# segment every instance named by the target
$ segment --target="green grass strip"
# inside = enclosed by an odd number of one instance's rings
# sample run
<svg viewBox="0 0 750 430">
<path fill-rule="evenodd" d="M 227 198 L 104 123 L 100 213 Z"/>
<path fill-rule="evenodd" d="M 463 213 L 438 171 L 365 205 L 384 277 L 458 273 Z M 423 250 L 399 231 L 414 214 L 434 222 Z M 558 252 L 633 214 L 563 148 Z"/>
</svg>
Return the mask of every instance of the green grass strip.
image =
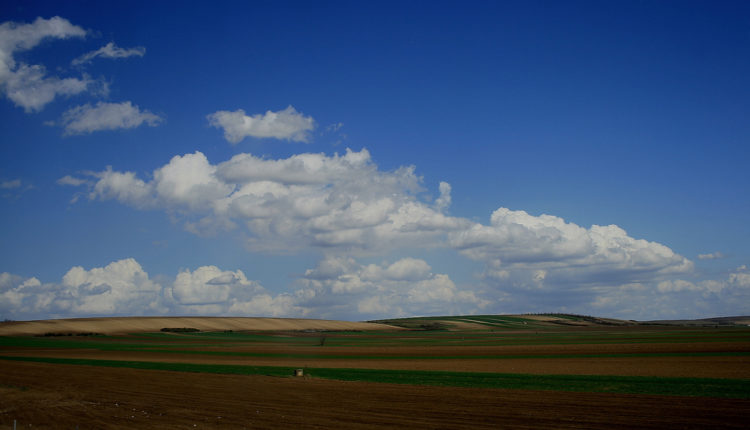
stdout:
<svg viewBox="0 0 750 430">
<path fill-rule="evenodd" d="M 313 377 L 337 380 L 456 387 L 587 392 L 605 393 L 711 397 L 750 399 L 750 380 L 707 378 L 677 378 L 595 375 L 541 375 L 462 372 L 328 368 L 307 368 L 306 374 Z M 248 375 L 291 376 L 293 367 L 257 366 L 151 362 L 30 357 L 0 357 L 0 359 L 60 364 L 84 365 L 170 371 Z"/>
<path fill-rule="evenodd" d="M 149 349 L 142 352 L 194 355 L 225 356 L 232 357 L 281 358 L 314 359 L 347 360 L 464 360 L 489 359 L 497 360 L 516 359 L 569 359 L 592 358 L 635 358 L 692 357 L 717 357 L 750 356 L 750 352 L 743 351 L 735 352 L 728 351 L 724 352 L 678 352 L 644 353 L 593 353 L 585 354 L 581 353 L 557 354 L 485 355 L 397 355 L 390 354 L 378 355 L 336 354 L 316 353 L 278 353 L 256 352 L 224 351 L 210 351 L 198 349 Z"/>
</svg>

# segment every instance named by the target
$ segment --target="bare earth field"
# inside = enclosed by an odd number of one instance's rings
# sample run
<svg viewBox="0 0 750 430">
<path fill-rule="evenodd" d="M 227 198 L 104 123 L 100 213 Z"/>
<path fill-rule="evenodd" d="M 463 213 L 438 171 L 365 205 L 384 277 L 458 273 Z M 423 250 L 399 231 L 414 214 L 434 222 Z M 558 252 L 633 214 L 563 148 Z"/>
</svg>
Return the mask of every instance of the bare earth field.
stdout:
<svg viewBox="0 0 750 430">
<path fill-rule="evenodd" d="M 3 428 L 10 428 L 10 412 L 21 423 L 33 423 L 33 428 L 164 429 L 206 428 L 291 429 L 372 429 L 395 428 L 426 429 L 460 429 L 599 428 L 603 429 L 664 428 L 704 429 L 709 428 L 746 428 L 749 417 L 750 401 L 743 400 L 631 395 L 613 395 L 515 390 L 453 388 L 335 381 L 303 378 L 278 378 L 259 376 L 235 376 L 10 362 L 4 363 L 0 371 Z"/>
<path fill-rule="evenodd" d="M 254 348 L 233 349 L 231 353 L 243 353 L 281 355 L 272 357 L 246 357 L 231 355 L 205 355 L 188 352 L 114 351 L 83 349 L 43 349 L 33 348 L 2 349 L 2 355 L 12 357 L 51 357 L 87 359 L 243 365 L 250 366 L 280 366 L 287 367 L 425 370 L 537 374 L 602 375 L 725 378 L 750 379 L 750 355 L 691 355 L 720 351 L 741 351 L 750 354 L 750 345 L 723 344 L 601 345 L 595 347 L 584 345 L 535 345 L 523 347 L 462 347 L 426 347 L 354 348 L 348 347 L 311 350 L 309 346 L 298 347 L 258 346 Z M 589 355 L 593 357 L 546 358 L 558 354 Z M 377 356 L 385 351 L 391 352 L 388 357 L 399 357 L 392 360 Z M 677 356 L 658 356 L 663 353 L 683 353 L 688 354 Z M 607 353 L 625 355 L 618 357 L 596 356 Z M 533 355 L 539 357 L 510 358 L 514 355 Z M 211 351 L 222 353 L 215 348 L 200 348 L 200 351 Z M 496 355 L 504 358 L 476 358 Z M 651 353 L 657 356 L 637 356 Z M 429 358 L 407 358 L 412 356 Z"/>
<path fill-rule="evenodd" d="M 95 428 L 99 429 L 150 428 L 347 429 L 406 428 L 426 429 L 527 428 L 587 428 L 591 429 L 642 428 L 746 428 L 750 420 L 750 333 L 747 328 L 707 328 L 575 325 L 565 326 L 533 326 L 523 330 L 481 325 L 440 331 L 396 330 L 382 325 L 371 331 L 344 325 L 316 332 L 303 320 L 295 320 L 291 329 L 283 319 L 276 330 L 242 331 L 224 327 L 232 322 L 169 319 L 156 328 L 129 331 L 122 321 L 104 322 L 132 334 L 107 336 L 0 337 L 0 429 L 11 428 L 15 419 L 19 428 Z M 496 388 L 423 385 L 418 378 L 402 384 L 302 377 L 231 374 L 135 369 L 126 362 L 186 363 L 210 366 L 301 368 L 315 377 L 316 369 L 399 369 L 409 379 L 411 371 L 440 371 L 551 376 L 572 375 L 605 381 L 602 393 L 557 386 L 547 389 Z M 702 377 L 746 387 L 734 395 L 690 393 L 668 395 L 606 390 L 609 378 L 640 376 L 659 387 L 660 377 L 689 382 Z M 193 333 L 159 333 L 161 327 L 197 327 L 202 323 L 221 331 Z M 31 360 L 88 359 L 80 364 L 33 362 Z M 118 360 L 117 367 L 102 367 L 103 360 Z M 70 326 L 41 332 L 63 334 Z M 87 332 L 106 332 L 94 325 Z"/>
</svg>

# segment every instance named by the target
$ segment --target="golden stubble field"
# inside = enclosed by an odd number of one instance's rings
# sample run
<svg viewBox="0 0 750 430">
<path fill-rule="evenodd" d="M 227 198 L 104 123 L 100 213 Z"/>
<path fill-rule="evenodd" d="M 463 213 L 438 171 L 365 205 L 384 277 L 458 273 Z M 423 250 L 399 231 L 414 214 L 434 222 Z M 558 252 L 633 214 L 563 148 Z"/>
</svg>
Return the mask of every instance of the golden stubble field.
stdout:
<svg viewBox="0 0 750 430">
<path fill-rule="evenodd" d="M 745 396 L 732 397 L 575 391 L 559 385 L 552 389 L 535 389 L 435 386 L 315 378 L 315 368 L 426 370 L 544 375 L 579 375 L 642 376 L 658 382 L 657 377 L 684 378 L 712 378 L 750 384 L 750 332 L 746 329 L 625 326 L 509 327 L 490 326 L 434 331 L 397 330 L 381 326 L 367 332 L 361 328 L 308 328 L 298 319 L 293 329 L 188 333 L 145 333 L 139 330 L 128 335 L 13 337 L 0 337 L 0 427 L 10 429 L 15 419 L 19 428 L 367 428 L 744 428 L 750 420 L 750 400 Z M 301 377 L 199 373 L 100 366 L 101 360 L 304 368 L 309 376 Z M 87 359 L 89 365 L 27 361 L 31 359 Z M 172 319 L 165 327 L 185 327 Z"/>
</svg>

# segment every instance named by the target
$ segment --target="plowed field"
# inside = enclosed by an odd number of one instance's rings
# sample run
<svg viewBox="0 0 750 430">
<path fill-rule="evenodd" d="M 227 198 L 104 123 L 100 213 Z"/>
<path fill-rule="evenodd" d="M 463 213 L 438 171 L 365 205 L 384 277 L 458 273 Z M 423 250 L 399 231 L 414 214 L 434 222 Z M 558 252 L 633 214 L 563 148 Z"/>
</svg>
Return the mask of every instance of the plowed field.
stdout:
<svg viewBox="0 0 750 430">
<path fill-rule="evenodd" d="M 462 332 L 301 332 L 144 334 L 124 336 L 0 338 L 0 358 L 14 358 L 0 360 L 0 428 L 10 428 L 16 419 L 19 428 L 259 428 L 443 428 L 447 429 L 506 428 L 747 428 L 750 417 L 750 331 L 743 329 L 614 328 L 605 330 L 581 327 L 533 332 L 472 331 Z M 219 374 L 127 368 L 130 362 L 188 363 L 192 364 L 304 368 L 315 377 L 316 369 L 400 369 L 408 379 L 412 370 L 531 375 L 554 378 L 558 375 L 597 375 L 595 391 L 557 384 L 543 390 L 494 388 L 478 386 L 431 386 L 417 377 L 398 383 L 348 381 L 307 377 Z M 657 392 L 664 376 L 672 383 L 710 377 L 704 381 L 731 381 L 736 394 L 697 390 L 667 395 L 643 394 Z M 608 387 L 609 378 L 640 376 L 657 391 Z M 40 363 L 20 360 L 54 358 L 89 359 L 82 364 Z M 115 367 L 100 367 L 101 360 L 119 360 Z M 441 381 L 440 385 L 450 385 L 451 374 L 444 374 Z"/>
<path fill-rule="evenodd" d="M 641 428 L 666 429 L 746 428 L 750 418 L 750 401 L 746 400 L 487 389 L 453 388 L 334 381 L 303 378 L 283 378 L 202 374 L 30 363 L 6 362 L 0 371 L 2 407 L 2 425 L 9 429 L 13 418 L 25 425 L 33 423 L 33 428 L 166 429 L 205 428 L 292 429 L 368 429 L 391 428 L 432 429 L 480 429 L 577 428 L 626 429 Z"/>
</svg>

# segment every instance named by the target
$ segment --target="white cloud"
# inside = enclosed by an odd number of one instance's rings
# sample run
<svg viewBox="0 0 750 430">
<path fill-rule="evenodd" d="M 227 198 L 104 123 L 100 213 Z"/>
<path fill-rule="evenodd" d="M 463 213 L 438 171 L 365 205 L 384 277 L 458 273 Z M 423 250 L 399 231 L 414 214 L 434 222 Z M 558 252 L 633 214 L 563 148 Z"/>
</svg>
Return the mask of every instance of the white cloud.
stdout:
<svg viewBox="0 0 750 430">
<path fill-rule="evenodd" d="M 87 270 L 79 266 L 73 267 L 62 277 L 62 291 L 58 291 L 57 304 L 63 309 L 68 308 L 72 313 L 79 314 L 83 313 L 112 315 L 116 314 L 139 315 L 159 313 L 164 312 L 159 295 L 161 286 L 149 279 L 148 275 L 134 259 L 130 258 L 113 262 L 104 267 Z"/>
<path fill-rule="evenodd" d="M 138 208 L 158 208 L 183 215 L 188 229 L 197 233 L 207 227 L 227 226 L 244 225 L 248 234 L 248 246 L 257 250 L 287 252 L 308 247 L 330 250 L 369 252 L 379 249 L 392 249 L 399 246 L 434 246 L 435 237 L 470 223 L 446 216 L 419 200 L 417 194 L 421 189 L 420 180 L 411 168 L 401 168 L 391 172 L 380 172 L 372 162 L 368 151 L 355 152 L 348 150 L 345 155 L 302 154 L 281 160 L 266 160 L 247 154 L 239 154 L 226 162 L 213 166 L 201 152 L 174 157 L 168 164 L 155 170 L 151 181 L 140 180 L 133 172 L 115 172 L 110 169 L 94 174 L 96 181 L 88 195 L 93 199 L 113 199 Z"/>
<path fill-rule="evenodd" d="M 704 254 L 700 254 L 698 255 L 698 259 L 703 260 L 707 260 L 720 259 L 726 257 L 721 252 L 717 251 L 716 252 Z"/>
<path fill-rule="evenodd" d="M 55 181 L 60 185 L 79 186 L 80 186 L 88 183 L 89 181 L 85 179 L 77 178 L 74 177 L 70 175 L 67 175 Z"/>
<path fill-rule="evenodd" d="M 256 282 L 248 280 L 242 271 L 223 271 L 215 266 L 203 266 L 194 271 L 184 270 L 178 274 L 172 288 L 172 295 L 177 302 L 183 305 L 210 304 L 224 304 L 230 301 L 230 297 L 234 300 L 251 300 L 258 292 L 262 292 L 263 288 Z"/>
<path fill-rule="evenodd" d="M 692 272 L 693 264 L 664 245 L 630 237 L 624 230 L 615 225 L 605 226 L 594 225 L 587 229 L 551 215 L 534 216 L 522 211 L 514 211 L 501 207 L 492 214 L 490 225 L 475 224 L 470 228 L 451 233 L 450 240 L 451 245 L 469 258 L 485 262 L 491 271 L 516 271 L 526 273 L 535 283 L 548 282 L 600 283 L 604 280 L 616 284 L 652 279 L 669 274 Z M 546 270 L 543 278 L 535 276 L 538 270 Z"/>
<path fill-rule="evenodd" d="M 728 285 L 735 288 L 744 289 L 748 289 L 750 292 L 750 272 L 746 266 L 742 265 L 729 275 L 728 280 Z"/>
<path fill-rule="evenodd" d="M 307 308 L 310 313 L 326 317 L 345 316 L 351 318 L 370 318 L 413 315 L 471 313 L 476 312 L 490 303 L 479 298 L 471 291 L 458 288 L 448 275 L 431 273 L 431 267 L 422 259 L 406 258 L 390 263 L 361 265 L 351 258 L 343 257 L 323 259 L 315 269 L 308 269 L 299 282 L 301 288 L 299 305 Z"/>
<path fill-rule="evenodd" d="M 743 265 L 720 279 L 687 280 L 676 278 L 658 282 L 656 286 L 644 284 L 628 284 L 602 291 L 590 305 L 595 312 L 603 312 L 616 317 L 639 319 L 701 318 L 718 316 L 743 315 L 748 314 L 750 299 L 750 274 Z"/>
<path fill-rule="evenodd" d="M 138 262 L 131 258 L 115 261 L 105 266 L 88 269 L 78 266 L 71 268 L 57 283 L 43 283 L 37 278 L 0 273 L 0 317 L 14 319 L 116 315 L 220 315 L 333 318 L 354 320 L 402 316 L 519 312 L 572 312 L 641 320 L 660 318 L 693 318 L 713 316 L 718 308 L 725 315 L 747 314 L 750 301 L 750 272 L 744 265 L 718 279 L 688 280 L 676 278 L 649 283 L 636 282 L 548 291 L 510 291 L 489 289 L 481 285 L 457 285 L 448 274 L 435 273 L 425 260 L 409 257 L 390 262 L 363 264 L 349 257 L 326 257 L 315 268 L 307 270 L 291 287 L 297 289 L 290 293 L 272 293 L 239 270 L 232 271 L 210 266 L 181 270 L 171 282 L 162 277 L 160 282 L 151 279 Z M 542 282 L 546 282 L 546 272 L 538 269 L 531 274 Z"/>
<path fill-rule="evenodd" d="M 6 273 L 0 274 L 0 312 L 13 318 L 48 318 L 54 316 L 125 315 L 139 315 L 160 314 L 166 312 L 161 295 L 161 286 L 149 279 L 148 275 L 133 258 L 113 262 L 104 267 L 87 270 L 78 266 L 71 268 L 58 283 L 43 284 L 36 277 L 26 278 Z"/>
<path fill-rule="evenodd" d="M 134 105 L 129 101 L 118 103 L 99 102 L 94 106 L 87 104 L 72 108 L 63 113 L 61 123 L 64 127 L 64 135 L 74 135 L 90 133 L 97 131 L 135 128 L 145 124 L 153 127 L 162 122 L 162 118 L 146 110 L 141 111 L 138 106 Z"/>
<path fill-rule="evenodd" d="M 443 211 L 451 205 L 451 187 L 449 183 L 440 181 L 439 186 L 440 195 L 435 202 L 435 206 L 438 211 Z"/>
<path fill-rule="evenodd" d="M 308 142 L 310 138 L 309 134 L 315 127 L 315 122 L 312 117 L 306 116 L 298 112 L 290 105 L 286 109 L 276 112 L 268 111 L 264 114 L 258 114 L 250 116 L 246 115 L 244 110 L 240 109 L 236 111 L 218 111 L 207 116 L 210 124 L 215 127 L 223 129 L 225 139 L 231 143 L 235 144 L 247 137 L 262 138 L 271 138 L 301 142 Z"/>
<path fill-rule="evenodd" d="M 624 303 L 615 297 L 623 286 L 641 285 L 650 294 L 666 294 L 679 290 L 702 295 L 702 290 L 689 290 L 686 284 L 659 283 L 693 275 L 693 263 L 664 245 L 631 237 L 620 226 L 593 226 L 585 228 L 551 215 L 536 216 L 502 207 L 493 213 L 488 225 L 444 214 L 451 200 L 449 183 L 440 183 L 440 197 L 431 204 L 421 197 L 422 185 L 412 166 L 381 172 L 365 149 L 358 152 L 348 150 L 344 155 L 301 154 L 282 159 L 266 159 L 243 153 L 214 165 L 200 152 L 173 157 L 169 163 L 156 169 L 147 181 L 134 173 L 109 170 L 92 174 L 87 185 L 90 199 L 114 199 L 134 208 L 163 210 L 185 223 L 185 229 L 202 235 L 235 228 L 251 251 L 289 253 L 314 249 L 327 257 L 319 267 L 303 276 L 307 285 L 300 290 L 303 297 L 315 296 L 302 307 L 308 312 L 324 312 L 316 303 L 325 301 L 335 309 L 354 312 L 351 303 L 328 303 L 334 296 L 355 295 L 363 309 L 390 309 L 395 315 L 410 310 L 428 311 L 429 305 L 417 306 L 416 297 L 428 297 L 430 303 L 439 303 L 438 297 L 448 297 L 447 292 L 473 294 L 456 309 L 476 309 L 481 300 L 488 300 L 501 311 L 560 311 L 594 303 Z M 484 265 L 484 271 L 471 288 L 451 286 L 446 279 L 430 274 L 426 261 L 403 259 L 391 264 L 362 266 L 346 259 L 385 254 L 395 250 L 448 248 Z M 409 281 L 410 289 L 429 285 L 432 291 L 398 296 L 382 285 Z M 391 301 L 365 294 L 384 287 Z M 296 301 L 284 298 L 286 305 Z"/>
<path fill-rule="evenodd" d="M 0 274 L 0 314 L 1 318 L 20 319 L 66 317 L 130 315 L 156 315 L 179 314 L 256 316 L 304 316 L 305 310 L 297 306 L 300 297 L 288 294 L 271 295 L 256 281 L 248 280 L 242 271 L 224 271 L 214 266 L 199 267 L 194 271 L 182 270 L 171 285 L 163 285 L 151 279 L 136 260 L 129 258 L 113 262 L 103 267 L 96 267 L 88 270 L 79 266 L 73 267 L 56 283 L 42 283 L 36 277 L 26 278 L 5 272 Z"/>
<path fill-rule="evenodd" d="M 93 174 L 98 179 L 94 185 L 89 197 L 92 198 L 96 197 L 104 199 L 115 199 L 123 203 L 142 208 L 147 208 L 151 206 L 153 201 L 151 186 L 145 182 L 135 177 L 134 172 L 126 172 L 124 173 L 112 171 L 110 166 L 105 171 Z"/>
<path fill-rule="evenodd" d="M 145 55 L 146 47 L 138 47 L 126 49 L 117 47 L 114 42 L 110 42 L 97 50 L 89 52 L 71 61 L 73 65 L 79 65 L 87 63 L 96 57 L 117 59 L 118 58 L 125 58 L 133 56 L 141 57 Z"/>
<path fill-rule="evenodd" d="M 30 24 L 21 24 L 13 22 L 6 22 L 0 25 L 0 87 L 7 97 L 27 112 L 39 111 L 59 95 L 74 95 L 88 90 L 97 84 L 87 76 L 80 78 L 62 78 L 46 76 L 46 68 L 42 65 L 31 65 L 23 63 L 17 63 L 14 57 L 14 53 L 30 50 L 46 39 L 65 39 L 73 37 L 84 37 L 86 33 L 82 28 L 71 24 L 68 20 L 58 17 L 44 19 L 40 17 Z"/>
</svg>

